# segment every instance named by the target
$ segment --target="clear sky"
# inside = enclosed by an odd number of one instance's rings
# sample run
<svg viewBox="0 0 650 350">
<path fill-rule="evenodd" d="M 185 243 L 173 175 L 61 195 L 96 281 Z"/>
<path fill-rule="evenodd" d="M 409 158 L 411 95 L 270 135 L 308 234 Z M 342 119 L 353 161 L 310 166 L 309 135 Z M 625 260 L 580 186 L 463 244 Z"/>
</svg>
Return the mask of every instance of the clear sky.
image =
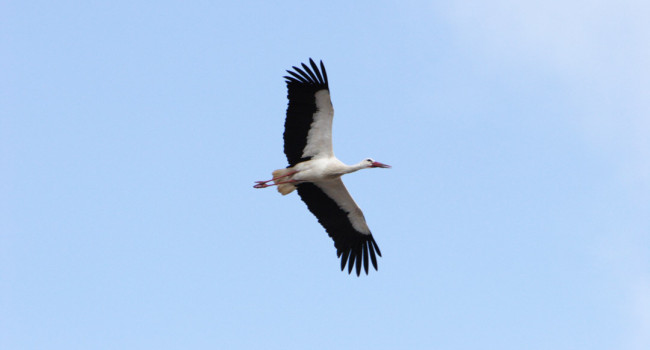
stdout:
<svg viewBox="0 0 650 350">
<path fill-rule="evenodd" d="M 650 348 L 650 49 L 649 1 L 508 1 L 479 2 L 384 1 L 196 1 L 2 1 L 0 15 L 0 349 L 603 349 L 644 350 Z M 268 178 L 272 170 L 286 166 L 281 144 L 286 103 L 285 70 L 311 58 L 325 61 L 335 108 L 334 145 L 337 156 L 348 164 L 370 157 L 394 167 L 351 173 L 344 180 L 363 211 L 382 252 L 378 271 L 359 278 L 340 272 L 333 243 L 295 193 L 284 198 L 272 189 L 254 190 L 253 181 Z"/>
</svg>

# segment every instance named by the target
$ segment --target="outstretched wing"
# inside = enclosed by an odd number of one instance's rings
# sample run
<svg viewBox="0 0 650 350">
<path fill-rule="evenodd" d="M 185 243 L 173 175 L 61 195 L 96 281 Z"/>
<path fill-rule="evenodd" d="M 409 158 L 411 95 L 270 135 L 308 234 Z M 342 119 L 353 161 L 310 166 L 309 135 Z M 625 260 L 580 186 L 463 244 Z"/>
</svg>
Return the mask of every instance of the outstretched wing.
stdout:
<svg viewBox="0 0 650 350">
<path fill-rule="evenodd" d="M 332 146 L 332 121 L 334 112 L 330 97 L 327 76 L 324 65 L 320 61 L 320 70 L 314 61 L 310 59 L 311 68 L 303 63 L 301 69 L 294 66 L 292 71 L 287 71 L 291 76 L 285 76 L 288 92 L 288 108 L 285 122 L 284 143 L 284 151 L 290 166 L 294 166 L 298 163 L 316 157 L 328 157 L 333 155 Z"/>
<path fill-rule="evenodd" d="M 317 218 L 319 222 L 326 230 L 332 239 L 337 250 L 337 256 L 341 258 L 342 271 L 347 263 L 349 274 L 356 263 L 356 275 L 360 275 L 362 263 L 366 274 L 368 274 L 369 262 L 369 256 L 373 266 L 377 271 L 377 262 L 376 255 L 382 255 L 366 223 L 362 212 L 352 198 L 340 179 L 321 181 L 313 183 L 302 183 L 297 186 L 298 193 L 309 209 Z"/>
</svg>

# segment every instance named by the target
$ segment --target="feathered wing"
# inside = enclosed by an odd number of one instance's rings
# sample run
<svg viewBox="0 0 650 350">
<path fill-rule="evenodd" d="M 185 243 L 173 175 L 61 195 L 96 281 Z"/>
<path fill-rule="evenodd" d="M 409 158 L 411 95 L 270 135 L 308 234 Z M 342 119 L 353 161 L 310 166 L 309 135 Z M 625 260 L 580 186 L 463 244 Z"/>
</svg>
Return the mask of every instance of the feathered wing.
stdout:
<svg viewBox="0 0 650 350">
<path fill-rule="evenodd" d="M 382 256 L 379 248 L 366 224 L 363 214 L 352 198 L 340 179 L 311 183 L 302 183 L 297 186 L 298 193 L 309 209 L 317 218 L 319 222 L 326 230 L 332 239 L 337 250 L 337 256 L 341 258 L 342 271 L 347 263 L 350 274 L 356 263 L 356 273 L 360 275 L 362 263 L 367 275 L 369 267 L 369 260 L 377 271 L 377 255 Z"/>
<path fill-rule="evenodd" d="M 310 67 L 303 63 L 302 69 L 294 66 L 292 71 L 287 71 L 291 76 L 285 76 L 288 92 L 288 105 L 284 135 L 284 150 L 290 167 L 298 163 L 316 157 L 333 155 L 331 134 L 332 130 L 332 121 L 334 112 L 330 98 L 327 76 L 324 65 L 320 61 L 320 70 L 314 61 L 310 58 Z"/>
</svg>

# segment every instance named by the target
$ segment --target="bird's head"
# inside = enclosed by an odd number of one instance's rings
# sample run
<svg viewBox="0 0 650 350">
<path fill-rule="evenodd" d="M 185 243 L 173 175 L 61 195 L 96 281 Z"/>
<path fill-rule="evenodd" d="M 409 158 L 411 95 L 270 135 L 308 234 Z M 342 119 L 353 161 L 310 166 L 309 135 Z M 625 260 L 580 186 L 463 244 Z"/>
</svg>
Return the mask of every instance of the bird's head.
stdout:
<svg viewBox="0 0 650 350">
<path fill-rule="evenodd" d="M 369 158 L 368 158 L 363 161 L 367 166 L 369 168 L 391 168 L 391 166 L 389 165 L 374 161 L 373 159 Z"/>
</svg>

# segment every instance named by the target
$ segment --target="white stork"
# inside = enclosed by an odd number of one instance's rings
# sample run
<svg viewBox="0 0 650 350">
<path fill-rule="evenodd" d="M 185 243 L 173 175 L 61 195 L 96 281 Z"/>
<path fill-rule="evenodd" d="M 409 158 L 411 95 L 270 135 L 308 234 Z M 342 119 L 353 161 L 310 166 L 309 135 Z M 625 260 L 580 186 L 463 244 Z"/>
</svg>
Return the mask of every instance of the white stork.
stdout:
<svg viewBox="0 0 650 350">
<path fill-rule="evenodd" d="M 345 187 L 340 177 L 345 174 L 368 168 L 389 168 L 391 167 L 368 158 L 354 165 L 346 165 L 335 157 L 332 148 L 332 123 L 334 111 L 330 98 L 327 75 L 322 60 L 320 64 L 320 71 L 314 60 L 310 59 L 311 68 L 303 63 L 303 69 L 294 66 L 292 71 L 286 71 L 292 76 L 285 76 L 289 98 L 284 136 L 284 150 L 289 164 L 288 168 L 272 171 L 273 178 L 265 181 L 256 181 L 255 189 L 275 186 L 283 196 L 296 189 L 308 208 L 312 212 L 334 241 L 337 254 L 341 259 L 341 271 L 347 263 L 349 274 L 356 263 L 356 272 L 359 277 L 362 263 L 367 275 L 369 266 L 369 256 L 373 266 L 377 270 L 377 255 L 382 255 L 367 225 L 363 214 Z"/>
</svg>

